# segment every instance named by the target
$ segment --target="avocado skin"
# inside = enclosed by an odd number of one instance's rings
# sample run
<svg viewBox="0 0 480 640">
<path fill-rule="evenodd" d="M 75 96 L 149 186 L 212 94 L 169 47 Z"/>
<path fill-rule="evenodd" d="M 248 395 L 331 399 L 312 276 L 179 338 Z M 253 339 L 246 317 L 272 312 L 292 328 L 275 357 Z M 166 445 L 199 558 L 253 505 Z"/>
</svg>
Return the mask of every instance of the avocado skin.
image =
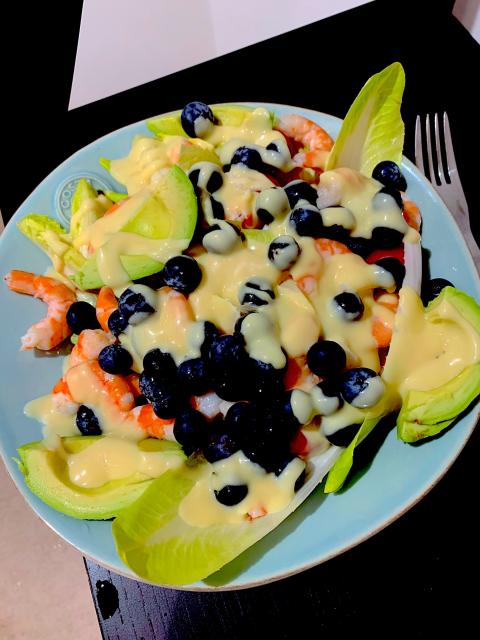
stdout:
<svg viewBox="0 0 480 640">
<path fill-rule="evenodd" d="M 73 484 L 69 480 L 65 461 L 54 451 L 46 449 L 42 442 L 33 442 L 22 446 L 17 450 L 20 457 L 18 463 L 29 489 L 44 502 L 55 509 L 67 515 L 79 519 L 104 520 L 114 518 L 126 507 L 136 500 L 151 483 L 152 479 L 139 474 L 120 480 L 110 482 L 98 488 L 92 489 L 84 489 Z M 79 446 L 74 442 L 75 438 L 64 438 L 68 450 L 68 440 L 73 440 L 71 449 L 79 450 Z M 90 444 L 99 437 L 89 438 L 87 435 L 85 445 Z"/>
<path fill-rule="evenodd" d="M 480 363 L 476 363 L 467 367 L 457 376 L 445 384 L 435 389 L 427 391 L 409 390 L 403 400 L 402 407 L 397 419 L 397 435 L 402 441 L 412 443 L 427 437 L 431 437 L 438 434 L 450 425 L 460 413 L 467 409 L 480 393 Z M 426 308 L 427 314 L 433 312 L 445 300 L 455 308 L 458 313 L 480 333 L 480 306 L 471 296 L 453 287 L 448 286 L 443 289 L 439 296 L 429 303 Z"/>
</svg>

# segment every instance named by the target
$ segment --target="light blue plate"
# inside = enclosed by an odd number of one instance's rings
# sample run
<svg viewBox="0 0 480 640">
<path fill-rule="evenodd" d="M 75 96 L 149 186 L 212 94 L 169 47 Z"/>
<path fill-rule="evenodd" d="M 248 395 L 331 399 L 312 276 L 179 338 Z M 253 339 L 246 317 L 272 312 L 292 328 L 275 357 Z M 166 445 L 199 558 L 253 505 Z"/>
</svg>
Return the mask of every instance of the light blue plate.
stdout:
<svg viewBox="0 0 480 640">
<path fill-rule="evenodd" d="M 326 497 L 318 490 L 280 527 L 209 580 L 192 586 L 196 590 L 241 588 L 267 582 L 298 572 L 328 559 L 355 545 L 377 532 L 411 507 L 439 480 L 461 451 L 476 423 L 478 410 L 474 409 L 452 429 L 422 447 L 413 447 L 397 440 L 394 432 L 390 432 L 368 471 L 345 492 Z M 30 298 L 9 292 L 3 282 L 0 286 L 1 317 L 0 352 L 2 356 L 0 396 L 0 447 L 7 466 L 20 491 L 37 514 L 61 536 L 87 556 L 117 572 L 133 576 L 117 557 L 111 532 L 111 522 L 79 521 L 56 512 L 31 494 L 13 460 L 18 446 L 41 438 L 41 426 L 23 416 L 22 411 L 26 402 L 49 391 L 61 375 L 61 363 L 57 358 L 35 357 L 33 352 L 19 352 L 20 338 L 29 326 L 44 314 L 44 306 Z M 20 234 L 15 224 L 28 213 L 35 212 L 55 216 L 63 223 L 76 180 L 84 174 L 96 180 L 98 188 L 121 189 L 99 165 L 99 157 L 117 158 L 128 153 L 134 134 L 150 134 L 142 121 L 116 131 L 92 143 L 69 158 L 43 181 L 19 209 L 0 239 L 0 275 L 14 268 L 42 273 L 49 263 L 45 255 Z M 423 245 L 432 251 L 431 272 L 433 277 L 444 277 L 480 300 L 480 287 L 473 264 L 460 233 L 444 204 L 412 164 L 405 159 L 403 169 L 409 185 L 408 194 L 420 207 L 423 217 Z M 261 104 L 279 114 L 293 111 L 318 122 L 335 138 L 342 121 L 331 116 L 303 109 L 277 105 Z"/>
</svg>

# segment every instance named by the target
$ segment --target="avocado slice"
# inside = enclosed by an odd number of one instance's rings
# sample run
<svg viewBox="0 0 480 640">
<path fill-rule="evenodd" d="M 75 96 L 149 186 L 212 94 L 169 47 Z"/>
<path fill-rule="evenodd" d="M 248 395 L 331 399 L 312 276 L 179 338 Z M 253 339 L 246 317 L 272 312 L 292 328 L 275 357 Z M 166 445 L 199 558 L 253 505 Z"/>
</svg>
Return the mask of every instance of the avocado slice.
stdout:
<svg viewBox="0 0 480 640">
<path fill-rule="evenodd" d="M 179 167 L 175 166 L 164 174 L 156 185 L 155 190 L 147 200 L 143 200 L 139 210 L 132 215 L 121 231 L 134 233 L 147 238 L 156 239 L 176 239 L 185 241 L 184 248 L 188 246 L 194 232 L 197 220 L 197 202 L 193 186 L 185 173 Z M 163 264 L 147 256 L 120 256 L 121 263 L 132 280 L 150 275 L 161 270 Z M 72 278 L 81 289 L 92 289 L 99 288 L 104 284 L 98 272 L 96 262 L 95 252 Z"/>
<path fill-rule="evenodd" d="M 171 115 L 149 119 L 146 123 L 149 130 L 153 132 L 156 136 L 161 137 L 167 135 L 179 135 L 184 136 L 186 135 L 181 124 L 181 112 L 179 111 Z M 230 105 L 224 106 L 216 106 L 212 107 L 213 113 L 221 125 L 232 126 L 240 126 L 243 122 L 245 118 L 252 110 L 246 107 Z"/>
<path fill-rule="evenodd" d="M 78 183 L 72 199 L 70 225 L 70 237 L 73 243 L 75 243 L 75 239 L 81 235 L 86 229 L 104 215 L 112 203 L 108 198 L 103 195 L 99 196 L 96 190 L 87 179 L 82 178 Z"/>
<path fill-rule="evenodd" d="M 397 419 L 397 436 L 405 442 L 413 442 L 438 434 L 452 423 L 480 394 L 480 363 L 475 355 L 465 368 L 439 386 L 431 389 L 399 388 L 401 399 L 401 409 Z M 453 328 L 464 325 L 466 332 L 465 340 L 472 340 L 472 354 L 476 353 L 474 346 L 477 336 L 480 344 L 480 305 L 469 295 L 449 285 L 443 289 L 439 296 L 429 303 L 424 311 L 420 301 L 417 309 L 412 305 L 409 310 L 415 315 L 423 313 L 424 322 L 433 329 L 436 323 L 442 322 L 445 326 L 445 333 L 448 339 L 449 325 Z M 391 350 L 405 347 L 402 343 L 403 334 L 400 322 L 394 333 Z M 387 359 L 383 375 L 387 380 L 393 375 L 394 364 Z M 402 304 L 400 304 L 398 318 L 402 317 Z M 445 371 L 447 377 L 450 369 Z M 411 323 L 417 320 L 412 317 Z"/>
<path fill-rule="evenodd" d="M 109 482 L 100 487 L 87 489 L 77 486 L 70 481 L 65 456 L 47 449 L 41 441 L 26 444 L 18 449 L 20 459 L 18 463 L 28 486 L 34 494 L 51 507 L 67 515 L 80 519 L 104 520 L 115 517 L 126 507 L 135 501 L 151 483 L 153 479 L 138 473 L 129 477 Z M 61 439 L 66 455 L 78 453 L 105 436 L 75 436 Z M 164 451 L 184 457 L 177 444 L 158 440 L 153 443 L 148 439 L 137 444 L 138 447 L 146 451 Z"/>
</svg>

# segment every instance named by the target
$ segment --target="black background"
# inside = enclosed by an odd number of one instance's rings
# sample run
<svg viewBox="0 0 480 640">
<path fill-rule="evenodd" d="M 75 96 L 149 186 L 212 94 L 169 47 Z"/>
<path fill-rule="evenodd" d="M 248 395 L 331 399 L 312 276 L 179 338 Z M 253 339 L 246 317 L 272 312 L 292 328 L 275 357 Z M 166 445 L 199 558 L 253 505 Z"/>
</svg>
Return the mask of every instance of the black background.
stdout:
<svg viewBox="0 0 480 640">
<path fill-rule="evenodd" d="M 478 184 L 478 84 L 480 47 L 450 14 L 453 1 L 375 2 L 70 112 L 67 111 L 81 11 L 81 1 L 10 6 L 2 21 L 2 125 L 0 207 L 7 220 L 38 183 L 71 153 L 111 130 L 152 115 L 177 108 L 194 98 L 208 102 L 249 101 L 279 102 L 312 108 L 342 117 L 366 78 L 397 59 L 405 66 L 407 82 L 402 111 L 406 126 L 406 155 L 412 159 L 415 114 L 446 109 L 449 114 L 459 170 L 472 214 L 474 232 L 480 232 Z M 370 540 L 317 568 L 274 584 L 244 591 L 212 594 L 191 594 L 140 585 L 89 564 L 93 595 L 97 597 L 97 581 L 111 580 L 118 588 L 119 608 L 106 621 L 97 607 L 105 638 L 219 639 L 224 638 L 295 638 L 305 634 L 347 636 L 434 638 L 448 633 L 477 635 L 479 543 L 477 471 L 480 436 L 478 429 L 446 477 L 411 511 Z"/>
</svg>

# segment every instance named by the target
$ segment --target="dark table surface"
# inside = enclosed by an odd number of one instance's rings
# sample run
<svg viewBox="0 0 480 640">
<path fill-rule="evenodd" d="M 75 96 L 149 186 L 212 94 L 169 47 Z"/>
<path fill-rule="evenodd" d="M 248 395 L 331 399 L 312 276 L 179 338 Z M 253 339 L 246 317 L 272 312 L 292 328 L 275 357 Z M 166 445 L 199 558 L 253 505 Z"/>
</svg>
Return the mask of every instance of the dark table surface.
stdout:
<svg viewBox="0 0 480 640">
<path fill-rule="evenodd" d="M 70 112 L 67 108 L 81 11 L 81 1 L 27 7 L 19 2 L 3 21 L 2 58 L 4 62 L 1 208 L 6 221 L 45 175 L 73 152 L 107 132 L 152 115 L 177 108 L 194 98 L 207 102 L 258 101 L 285 103 L 312 108 L 342 117 L 366 78 L 397 59 L 405 66 L 407 82 L 402 111 L 406 126 L 406 155 L 412 159 L 415 114 L 446 109 L 449 114 L 459 170 L 470 207 L 474 234 L 480 233 L 477 165 L 479 96 L 477 91 L 480 47 L 451 14 L 452 1 L 404 2 L 375 2 Z M 480 532 L 477 517 L 478 457 L 480 434 L 477 430 L 449 472 L 419 504 L 384 530 L 357 547 L 307 572 L 272 584 L 235 592 L 191 593 L 153 587 L 115 575 L 87 560 L 86 565 L 103 636 L 120 640 L 135 638 L 179 640 L 199 639 L 292 638 L 314 631 L 318 635 L 431 638 L 449 633 L 473 635 L 477 624 L 477 606 Z"/>
</svg>

